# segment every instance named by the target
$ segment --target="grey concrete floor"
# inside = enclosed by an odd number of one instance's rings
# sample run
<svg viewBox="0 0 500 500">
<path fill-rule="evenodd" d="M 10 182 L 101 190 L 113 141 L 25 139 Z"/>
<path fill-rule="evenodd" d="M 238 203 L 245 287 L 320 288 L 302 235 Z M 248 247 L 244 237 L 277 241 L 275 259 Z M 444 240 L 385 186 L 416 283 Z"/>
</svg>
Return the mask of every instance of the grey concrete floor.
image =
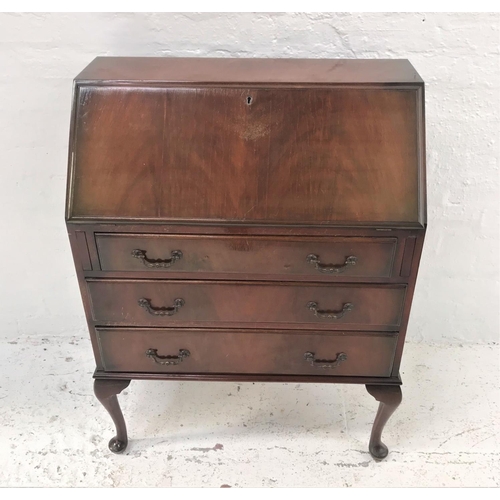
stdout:
<svg viewBox="0 0 500 500">
<path fill-rule="evenodd" d="M 377 404 L 362 386 L 344 385 L 133 381 L 120 398 L 129 429 L 130 445 L 124 455 L 112 455 L 106 447 L 113 432 L 111 420 L 93 396 L 92 385 L 93 360 L 88 338 L 78 336 L 71 338 L 26 338 L 0 344 L 0 486 L 136 486 L 251 487 L 500 486 L 500 425 L 499 346 L 438 346 L 406 344 L 402 369 L 404 401 L 387 426 L 384 440 L 391 450 L 385 462 L 374 462 L 367 451 L 367 443 Z"/>
</svg>

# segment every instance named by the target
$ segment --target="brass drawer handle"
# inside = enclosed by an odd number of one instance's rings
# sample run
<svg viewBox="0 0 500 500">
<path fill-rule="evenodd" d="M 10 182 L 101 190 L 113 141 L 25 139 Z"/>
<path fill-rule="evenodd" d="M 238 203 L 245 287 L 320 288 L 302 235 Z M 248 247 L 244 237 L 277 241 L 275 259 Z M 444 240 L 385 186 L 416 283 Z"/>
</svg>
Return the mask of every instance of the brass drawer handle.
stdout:
<svg viewBox="0 0 500 500">
<path fill-rule="evenodd" d="M 134 249 L 130 254 L 135 258 L 140 259 L 145 267 L 152 268 L 168 268 L 172 266 L 175 262 L 181 259 L 183 255 L 180 250 L 175 250 L 171 252 L 171 259 L 148 259 L 147 256 L 146 251 L 138 249 Z"/>
<path fill-rule="evenodd" d="M 351 256 L 346 257 L 344 264 L 321 264 L 320 260 L 318 255 L 314 254 L 309 254 L 306 258 L 306 262 L 312 265 L 319 271 L 323 273 L 330 274 L 339 274 L 343 272 L 350 266 L 356 265 L 357 261 L 357 257 Z"/>
<path fill-rule="evenodd" d="M 310 363 L 312 367 L 325 369 L 330 368 L 335 368 L 342 362 L 347 360 L 347 354 L 343 352 L 337 354 L 336 358 L 333 360 L 329 360 L 315 359 L 315 353 L 311 352 L 305 352 L 304 355 L 304 359 Z"/>
<path fill-rule="evenodd" d="M 148 357 L 154 360 L 156 364 L 167 365 L 177 365 L 181 363 L 184 359 L 190 356 L 190 351 L 185 349 L 180 349 L 177 356 L 173 355 L 159 356 L 157 349 L 148 349 L 145 354 Z"/>
<path fill-rule="evenodd" d="M 307 307 L 310 310 L 314 313 L 314 315 L 320 318 L 333 319 L 339 319 L 343 317 L 347 312 L 351 311 L 355 306 L 351 303 L 345 303 L 340 311 L 322 310 L 318 310 L 318 303 L 314 302 L 308 302 Z"/>
<path fill-rule="evenodd" d="M 171 316 L 178 312 L 181 307 L 185 305 L 185 301 L 181 298 L 174 299 L 173 306 L 168 307 L 153 307 L 150 299 L 142 298 L 138 300 L 139 306 L 147 310 L 149 314 L 157 316 Z"/>
</svg>

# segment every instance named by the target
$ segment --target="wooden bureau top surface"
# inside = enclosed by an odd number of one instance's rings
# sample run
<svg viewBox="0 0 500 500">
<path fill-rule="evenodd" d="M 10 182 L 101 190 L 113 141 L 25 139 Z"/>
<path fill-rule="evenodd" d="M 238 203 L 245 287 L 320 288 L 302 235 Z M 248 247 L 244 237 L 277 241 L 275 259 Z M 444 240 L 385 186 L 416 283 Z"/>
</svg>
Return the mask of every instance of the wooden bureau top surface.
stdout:
<svg viewBox="0 0 500 500">
<path fill-rule="evenodd" d="M 389 59 L 303 59 L 225 58 L 182 58 L 160 57 L 96 57 L 76 78 L 76 82 L 91 81 L 152 82 L 205 84 L 209 83 L 291 84 L 423 84 L 422 79 L 408 60 Z"/>
</svg>

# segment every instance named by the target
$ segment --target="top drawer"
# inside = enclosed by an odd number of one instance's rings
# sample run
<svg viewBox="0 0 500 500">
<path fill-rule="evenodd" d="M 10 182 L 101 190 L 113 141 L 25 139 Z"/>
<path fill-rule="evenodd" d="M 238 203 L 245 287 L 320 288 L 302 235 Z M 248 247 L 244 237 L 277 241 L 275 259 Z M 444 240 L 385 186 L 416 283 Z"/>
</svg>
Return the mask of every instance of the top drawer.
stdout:
<svg viewBox="0 0 500 500">
<path fill-rule="evenodd" d="M 397 238 L 366 237 L 313 237 L 215 236 L 96 233 L 96 242 L 102 271 L 136 271 L 151 272 L 220 274 L 237 275 L 243 279 L 245 274 L 267 278 L 274 275 L 279 278 L 304 276 L 310 278 L 346 277 L 353 278 L 387 278 L 392 277 Z"/>
<path fill-rule="evenodd" d="M 71 176 L 68 213 L 70 219 L 124 219 L 253 223 L 266 224 L 390 224 L 419 225 L 419 218 L 419 161 L 422 127 L 421 104 L 417 88 L 345 87 L 307 88 L 164 87 L 151 85 L 140 87 L 79 85 L 75 95 L 75 117 L 71 149 Z"/>
</svg>

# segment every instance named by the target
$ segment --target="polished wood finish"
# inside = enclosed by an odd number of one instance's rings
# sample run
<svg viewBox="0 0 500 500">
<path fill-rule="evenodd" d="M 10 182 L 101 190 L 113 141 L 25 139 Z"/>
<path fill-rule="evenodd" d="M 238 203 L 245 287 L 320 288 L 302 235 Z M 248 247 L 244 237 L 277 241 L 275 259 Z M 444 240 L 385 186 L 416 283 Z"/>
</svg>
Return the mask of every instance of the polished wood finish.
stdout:
<svg viewBox="0 0 500 500">
<path fill-rule="evenodd" d="M 303 328 L 308 326 L 329 330 L 335 329 L 374 330 L 397 330 L 400 323 L 405 292 L 404 285 L 379 286 L 369 285 L 288 284 L 284 285 L 262 282 L 234 282 L 139 280 L 101 280 L 87 281 L 92 304 L 93 318 L 97 324 L 107 324 L 137 326 L 157 326 L 212 327 L 218 324 L 230 327 L 267 328 L 280 325 L 287 328 Z M 172 316 L 157 316 L 148 312 L 138 301 L 143 298 L 148 299 L 154 309 L 171 306 L 176 299 L 183 299 L 184 303 Z M 338 319 L 323 318 L 316 315 L 307 305 L 312 301 L 317 302 L 320 310 L 340 311 L 347 302 L 354 307 Z"/>
<path fill-rule="evenodd" d="M 133 372 L 129 371 L 125 372 L 111 372 L 100 369 L 94 372 L 94 377 L 109 380 L 122 379 L 185 381 L 222 382 L 226 381 L 237 382 L 248 382 L 255 383 L 259 382 L 292 383 L 357 384 L 388 385 L 401 385 L 402 383 L 400 376 L 378 377 L 352 376 L 342 375 L 275 375 L 271 374 L 209 373 L 172 373 Z"/>
<path fill-rule="evenodd" d="M 396 341 L 395 334 L 371 333 L 367 334 L 315 332 L 246 331 L 242 333 L 237 331 L 211 330 L 97 329 L 105 370 L 109 372 L 117 371 L 122 372 L 127 371 L 151 373 L 220 373 L 286 375 L 334 375 L 383 377 L 391 374 Z M 145 355 L 147 349 L 157 349 L 159 355 L 176 356 L 180 350 L 188 350 L 191 355 L 175 365 L 161 365 Z M 335 368 L 323 368 L 311 365 L 304 357 L 305 352 L 313 352 L 318 358 L 328 360 L 335 359 L 339 353 L 346 353 L 347 359 Z"/>
<path fill-rule="evenodd" d="M 417 90 L 357 89 L 318 89 L 288 90 L 212 88 L 198 89 L 156 89 L 146 92 L 143 88 L 81 86 L 77 95 L 78 114 L 74 157 L 72 218 L 136 218 L 170 220 L 193 220 L 277 223 L 289 222 L 315 224 L 336 223 L 419 222 L 417 134 Z"/>
<path fill-rule="evenodd" d="M 416 236 L 411 236 L 406 239 L 404 252 L 400 275 L 404 277 L 410 276 L 411 268 L 413 260 L 414 249 L 416 242 Z"/>
<path fill-rule="evenodd" d="M 179 86 L 183 84 L 214 84 L 223 85 L 253 83 L 257 84 L 293 86 L 303 84 L 316 86 L 323 84 L 395 84 L 406 85 L 423 84 L 422 80 L 409 61 L 393 59 L 304 59 L 220 58 L 121 57 L 120 57 L 96 57 L 75 79 L 79 82 L 97 82 L 109 85 L 150 82 L 157 85 L 174 84 Z"/>
<path fill-rule="evenodd" d="M 402 401 L 402 392 L 400 386 L 390 386 L 366 385 L 367 390 L 380 404 L 375 418 L 369 443 L 369 450 L 371 455 L 375 458 L 380 460 L 385 458 L 388 454 L 388 448 L 381 440 L 383 430 L 387 422 Z"/>
<path fill-rule="evenodd" d="M 165 272 L 167 268 L 157 267 L 147 267 L 144 262 L 132 255 L 135 250 L 143 250 L 149 259 L 168 261 L 171 257 L 172 252 L 181 251 L 182 257 L 168 268 L 169 273 L 223 273 L 235 275 L 248 274 L 264 276 L 299 275 L 314 279 L 324 275 L 333 280 L 339 277 L 386 278 L 393 276 L 397 238 L 310 238 L 245 237 L 215 236 L 211 237 L 201 236 L 142 234 L 108 234 L 96 234 L 96 242 L 102 271 L 142 271 L 154 274 Z M 323 266 L 318 269 L 306 258 L 312 254 L 318 256 Z M 354 265 L 343 265 L 349 256 L 354 256 L 356 260 Z M 338 266 L 338 271 L 329 271 L 324 266 Z"/>
<path fill-rule="evenodd" d="M 93 269 L 88 249 L 88 245 L 86 237 L 86 233 L 83 231 L 75 231 L 75 237 L 78 248 L 79 259 L 81 263 L 82 270 L 87 271 L 92 271 Z"/>
<path fill-rule="evenodd" d="M 379 460 L 388 453 L 381 441 L 383 427 L 401 400 L 399 371 L 426 228 L 424 84 L 407 60 L 298 60 L 163 58 L 97 58 L 75 80 L 69 152 L 66 222 L 96 363 L 96 394 L 117 425 L 117 435 L 109 445 L 113 452 L 126 449 L 126 429 L 116 396 L 132 379 L 346 383 L 363 384 L 380 403 L 370 442 L 370 453 Z"/>
<path fill-rule="evenodd" d="M 111 452 L 120 453 L 126 449 L 128 442 L 127 431 L 125 421 L 118 402 L 117 395 L 129 386 L 131 380 L 117 380 L 119 379 L 109 380 L 95 379 L 94 384 L 94 391 L 97 398 L 109 413 L 116 427 L 116 436 L 111 439 L 108 445 Z"/>
</svg>

